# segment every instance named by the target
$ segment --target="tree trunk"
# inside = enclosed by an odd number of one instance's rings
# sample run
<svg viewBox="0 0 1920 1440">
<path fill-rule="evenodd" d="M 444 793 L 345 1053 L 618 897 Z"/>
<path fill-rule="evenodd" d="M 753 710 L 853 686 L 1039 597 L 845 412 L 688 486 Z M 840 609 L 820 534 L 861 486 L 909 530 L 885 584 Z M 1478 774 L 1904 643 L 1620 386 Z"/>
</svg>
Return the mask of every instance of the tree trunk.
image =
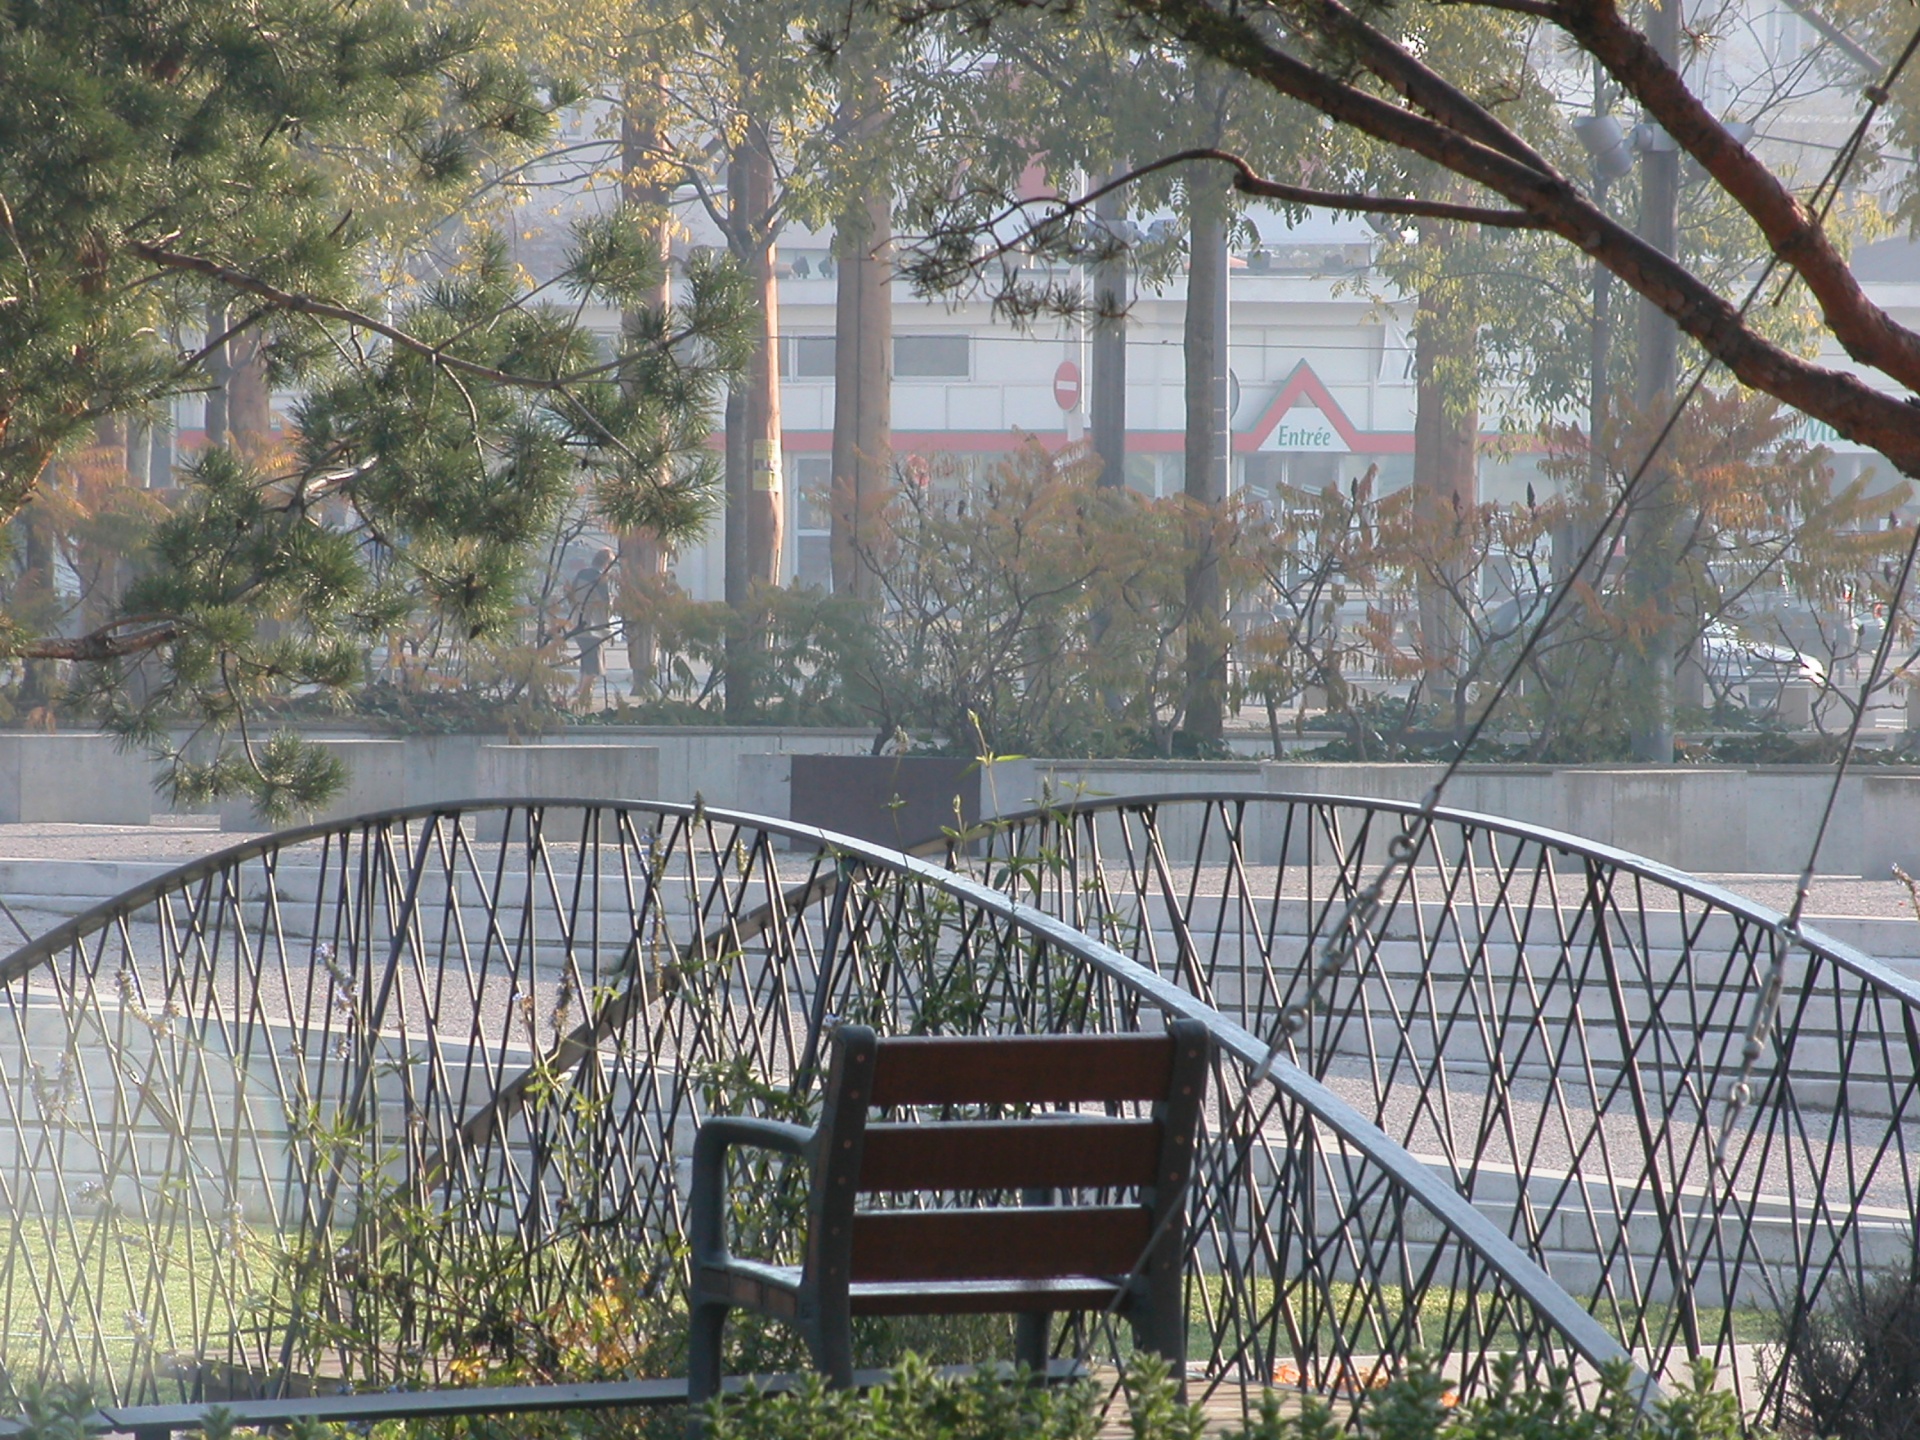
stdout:
<svg viewBox="0 0 1920 1440">
<path fill-rule="evenodd" d="M 750 123 L 729 164 L 729 245 L 747 269 L 759 300 L 754 348 L 741 382 L 729 392 L 726 413 L 727 532 L 725 594 L 735 616 L 728 636 L 725 712 L 730 723 L 744 723 L 754 712 L 752 652 L 762 641 L 752 616 L 755 586 L 778 584 L 781 553 L 782 483 L 777 282 L 774 275 L 773 166 L 763 138 Z"/>
<path fill-rule="evenodd" d="M 1459 607 L 1464 588 L 1476 582 L 1465 554 L 1465 530 L 1478 503 L 1476 450 L 1479 425 L 1475 379 L 1478 363 L 1478 328 L 1469 302 L 1451 285 L 1423 285 L 1418 295 L 1415 324 L 1416 417 L 1413 480 L 1418 531 L 1430 552 L 1418 590 L 1422 658 L 1434 689 L 1448 697 L 1453 713 L 1449 720 L 1457 734 L 1466 724 L 1463 682 L 1467 659 L 1461 652 L 1465 629 Z M 1430 274 L 1449 274 L 1448 254 L 1462 235 L 1457 224 L 1431 220 L 1421 225 L 1421 246 L 1433 246 L 1437 258 L 1429 264 Z"/>
<path fill-rule="evenodd" d="M 1125 311 L 1130 299 L 1130 261 L 1124 250 L 1096 264 L 1091 275 L 1094 309 L 1089 348 L 1088 398 L 1092 447 L 1101 464 L 1096 484 L 1102 489 L 1118 489 L 1126 484 L 1127 400 L 1127 349 Z M 1105 229 L 1109 244 L 1117 244 L 1117 231 L 1126 214 L 1124 193 L 1115 190 L 1095 201 L 1095 214 Z M 1113 615 L 1104 606 L 1090 617 L 1090 635 L 1097 650 L 1110 632 Z M 1102 687 L 1102 702 L 1116 722 L 1124 715 L 1126 699 L 1118 686 Z"/>
<path fill-rule="evenodd" d="M 1227 187 L 1211 169 L 1195 168 L 1188 179 L 1189 263 L 1184 328 L 1185 404 L 1185 494 L 1190 503 L 1188 571 L 1186 577 L 1187 635 L 1185 729 L 1196 742 L 1218 742 L 1223 736 L 1227 665 L 1223 591 L 1215 542 L 1215 521 L 1227 494 L 1231 460 L 1227 388 L 1227 231 L 1229 204 Z"/>
<path fill-rule="evenodd" d="M 209 385 L 205 397 L 204 435 L 206 447 L 224 446 L 229 443 L 228 403 L 229 361 L 230 342 L 216 341 L 225 331 L 230 323 L 226 306 L 210 301 L 206 319 L 207 342 L 211 348 L 206 357 Z"/>
<path fill-rule="evenodd" d="M 779 364 L 778 286 L 774 271 L 775 253 L 772 228 L 764 218 L 773 212 L 773 160 L 763 144 L 751 142 L 745 147 L 747 205 L 765 239 L 754 245 L 748 260 L 759 300 L 757 341 L 747 369 L 745 419 L 751 477 L 747 510 L 749 574 L 753 582 L 776 587 L 781 580 L 783 505 L 782 427 Z"/>
<path fill-rule="evenodd" d="M 1663 455 L 1654 458 L 1627 521 L 1626 600 L 1639 629 L 1626 649 L 1631 750 L 1635 759 L 1657 763 L 1672 762 L 1675 661 L 1672 607 L 1672 556 L 1678 519 L 1675 478 Z M 1638 310 L 1635 400 L 1648 434 L 1672 406 L 1677 378 L 1677 326 L 1662 309 L 1643 298 Z M 1675 256 L 1680 165 L 1677 150 L 1648 150 L 1641 155 L 1640 237 L 1666 256 Z M 1647 8 L 1647 39 L 1671 64 L 1678 60 L 1681 30 L 1681 0 Z"/>
<path fill-rule="evenodd" d="M 175 440 L 173 416 L 170 407 L 164 409 L 150 429 L 150 447 L 147 465 L 148 485 L 152 488 L 168 488 L 174 484 Z"/>
<path fill-rule="evenodd" d="M 153 443 L 152 430 L 145 421 L 137 417 L 127 419 L 127 433 L 124 464 L 129 483 L 137 488 L 147 488 L 150 484 L 150 457 Z"/>
<path fill-rule="evenodd" d="M 45 634 L 71 630 L 65 623 L 55 623 L 57 609 L 54 585 L 56 557 L 52 523 L 44 506 L 35 507 L 46 486 L 62 484 L 58 466 L 52 466 L 43 475 L 43 485 L 16 514 L 13 523 L 21 568 L 13 583 L 12 603 L 16 609 L 30 615 L 39 613 L 34 625 Z M 52 706 L 58 696 L 64 665 L 60 660 L 30 657 L 23 660 L 18 705 L 29 727 L 52 728 Z"/>
<path fill-rule="evenodd" d="M 271 399 L 260 335 L 252 329 L 216 345 L 206 357 L 210 384 L 206 395 L 205 428 L 207 446 L 231 446 L 242 454 L 255 459 L 271 442 Z M 210 302 L 207 312 L 207 338 L 210 343 L 223 334 L 232 321 L 227 307 Z"/>
<path fill-rule="evenodd" d="M 658 73 L 630 81 L 623 92 L 621 166 L 623 200 L 643 211 L 642 219 L 660 261 L 660 281 L 638 307 L 622 313 L 622 334 L 630 347 L 638 347 L 647 311 L 664 314 L 672 305 L 670 181 L 663 168 L 667 96 Z M 651 529 L 627 531 L 617 537 L 617 592 L 630 666 L 630 693 L 637 697 L 652 694 L 659 666 L 655 607 L 665 587 L 669 552 Z"/>
<path fill-rule="evenodd" d="M 261 336 L 257 330 L 248 330 L 228 344 L 229 363 L 225 386 L 227 425 L 236 449 L 248 459 L 259 461 L 274 443 L 271 422 L 271 397 Z"/>
<path fill-rule="evenodd" d="M 1591 264 L 1592 321 L 1589 336 L 1588 373 L 1588 451 L 1586 473 L 1579 487 L 1566 494 L 1567 517 L 1553 535 L 1552 572 L 1556 585 L 1571 578 L 1575 563 L 1592 538 L 1591 521 L 1604 511 L 1608 480 L 1606 443 L 1610 412 L 1610 355 L 1612 339 L 1611 273 L 1596 261 Z M 1595 182 L 1595 192 L 1603 201 L 1607 186 L 1604 176 Z M 1599 569 L 1586 578 L 1599 587 Z"/>
<path fill-rule="evenodd" d="M 107 623 L 116 611 L 130 575 L 130 563 L 126 555 L 105 553 L 84 542 L 73 547 L 72 558 L 82 590 L 82 606 L 76 619 L 80 630 L 87 633 Z M 145 484 L 144 477 L 135 475 L 135 466 L 144 466 L 149 443 L 145 427 L 131 417 L 108 417 L 95 423 L 95 446 L 99 452 L 97 461 L 89 467 L 92 473 L 117 484 Z"/>
<path fill-rule="evenodd" d="M 102 467 L 125 472 L 132 463 L 133 434 L 140 428 L 130 419 L 114 416 L 104 416 L 95 423 L 93 446 Z"/>
<path fill-rule="evenodd" d="M 868 558 L 877 539 L 873 523 L 890 489 L 891 447 L 892 270 L 890 194 L 873 194 L 846 207 L 837 226 L 835 393 L 830 513 L 833 587 L 836 592 L 868 596 L 873 588 Z"/>
<path fill-rule="evenodd" d="M 1092 446 L 1102 463 L 1098 483 L 1104 487 L 1124 486 L 1127 424 L 1127 345 L 1124 313 L 1129 301 L 1129 261 L 1124 251 L 1094 266 L 1093 283 L 1094 319 L 1089 350 L 1089 381 Z M 1096 201 L 1095 214 L 1112 236 L 1125 216 L 1124 194 L 1116 190 Z"/>
<path fill-rule="evenodd" d="M 747 505 L 750 481 L 747 456 L 745 382 L 739 380 L 729 386 L 723 417 L 725 489 L 724 566 L 724 598 L 729 613 L 723 660 L 725 668 L 724 713 L 727 723 L 746 723 L 753 715 L 752 661 L 747 621 L 747 606 L 750 593 Z"/>
</svg>

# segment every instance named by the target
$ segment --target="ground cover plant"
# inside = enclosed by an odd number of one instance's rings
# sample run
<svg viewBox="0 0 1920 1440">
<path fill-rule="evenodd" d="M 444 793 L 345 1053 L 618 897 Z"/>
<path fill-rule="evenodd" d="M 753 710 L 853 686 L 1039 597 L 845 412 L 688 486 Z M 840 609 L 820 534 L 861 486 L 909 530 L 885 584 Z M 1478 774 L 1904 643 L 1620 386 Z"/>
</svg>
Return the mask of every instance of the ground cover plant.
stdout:
<svg viewBox="0 0 1920 1440">
<path fill-rule="evenodd" d="M 752 1393 L 713 1404 L 707 1414 L 709 1440 L 1027 1440 L 1090 1440 L 1122 1415 L 1134 1440 L 1198 1440 L 1207 1422 L 1199 1404 L 1181 1400 L 1176 1382 L 1158 1356 L 1140 1355 L 1132 1361 L 1113 1400 L 1092 1382 L 1053 1388 L 1008 1383 L 990 1371 L 949 1379 L 909 1356 L 888 1385 L 866 1393 L 832 1392 L 814 1380 L 787 1394 Z M 1515 1357 L 1499 1362 L 1494 1385 L 1484 1397 L 1459 1401 L 1439 1365 L 1417 1356 L 1402 1373 L 1353 1404 L 1271 1389 L 1259 1396 L 1257 1416 L 1226 1433 L 1234 1440 L 1330 1440 L 1349 1432 L 1372 1440 L 1728 1440 L 1747 1434 L 1732 1395 L 1714 1389 L 1711 1365 L 1702 1368 L 1678 1392 L 1643 1409 L 1624 1369 L 1607 1371 L 1594 1404 L 1583 1407 L 1570 1375 L 1560 1373 L 1544 1385 L 1523 1384 Z"/>
<path fill-rule="evenodd" d="M 710 1403 L 703 1418 L 707 1440 L 1091 1440 L 1123 1423 L 1132 1440 L 1198 1440 L 1208 1427 L 1201 1405 L 1181 1398 L 1177 1382 L 1159 1356 L 1136 1356 L 1114 1390 L 1090 1381 L 1055 1386 L 1035 1385 L 993 1367 L 946 1374 L 909 1353 L 886 1385 L 864 1392 L 829 1390 L 816 1375 L 788 1392 L 749 1391 Z M 1711 1364 L 1698 1366 L 1688 1384 L 1644 1407 L 1623 1366 L 1604 1372 L 1592 1404 L 1583 1406 L 1570 1375 L 1560 1372 L 1545 1384 L 1525 1384 L 1516 1356 L 1499 1361 L 1493 1386 L 1484 1396 L 1459 1400 L 1439 1366 L 1423 1356 L 1359 1400 L 1327 1400 L 1278 1388 L 1260 1393 L 1255 1416 L 1222 1432 L 1231 1440 L 1333 1440 L 1347 1434 L 1366 1440 L 1745 1440 L 1750 1434 L 1730 1393 L 1714 1389 Z M 685 1412 L 674 1409 L 653 1412 L 383 1423 L 372 1428 L 379 1440 L 434 1436 L 684 1434 Z M 82 1392 L 66 1389 L 26 1396 L 19 1440 L 75 1440 L 82 1435 L 92 1401 Z M 304 1422 L 292 1427 L 297 1440 L 341 1440 L 366 1428 Z M 216 1410 L 205 1432 L 210 1440 L 230 1440 L 241 1431 Z"/>
</svg>

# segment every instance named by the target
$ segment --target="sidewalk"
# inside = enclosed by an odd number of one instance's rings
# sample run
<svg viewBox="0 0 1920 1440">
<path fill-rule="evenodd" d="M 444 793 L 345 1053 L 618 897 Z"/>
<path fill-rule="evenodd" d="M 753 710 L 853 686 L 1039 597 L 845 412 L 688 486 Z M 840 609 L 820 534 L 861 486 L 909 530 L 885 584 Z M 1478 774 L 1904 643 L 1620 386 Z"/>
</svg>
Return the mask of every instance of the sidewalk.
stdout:
<svg viewBox="0 0 1920 1440">
<path fill-rule="evenodd" d="M 163 861 L 178 864 L 254 838 L 248 834 L 220 830 L 217 816 L 178 817 L 179 823 L 141 826 L 42 822 L 0 825 L 0 859 L 63 859 L 109 861 Z"/>
<path fill-rule="evenodd" d="M 216 817 L 180 817 L 163 824 L 141 826 L 58 823 L 0 824 L 0 904 L 14 911 L 16 925 L 0 911 L 0 954 L 27 935 L 40 933 L 67 917 L 181 864 L 254 839 L 255 835 L 219 830 Z M 1836 876 L 1815 878 L 1806 911 L 1810 923 L 1834 932 L 1835 937 L 1889 959 L 1920 958 L 1920 925 L 1910 893 L 1901 883 Z M 1789 909 L 1798 877 L 1780 874 L 1708 874 L 1699 877 L 1769 907 Z M 1850 920 L 1880 921 L 1863 926 L 1845 924 Z"/>
</svg>

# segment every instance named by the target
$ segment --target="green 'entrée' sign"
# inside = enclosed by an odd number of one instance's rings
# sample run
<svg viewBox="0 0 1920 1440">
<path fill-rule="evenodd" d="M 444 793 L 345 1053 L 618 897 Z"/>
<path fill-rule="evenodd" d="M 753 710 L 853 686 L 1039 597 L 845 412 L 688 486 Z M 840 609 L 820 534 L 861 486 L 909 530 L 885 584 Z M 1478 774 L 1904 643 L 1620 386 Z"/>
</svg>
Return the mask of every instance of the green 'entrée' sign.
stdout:
<svg viewBox="0 0 1920 1440">
<path fill-rule="evenodd" d="M 1316 405 L 1298 405 L 1284 415 L 1259 448 L 1264 451 L 1291 452 L 1345 453 L 1350 449 L 1331 422 Z"/>
</svg>

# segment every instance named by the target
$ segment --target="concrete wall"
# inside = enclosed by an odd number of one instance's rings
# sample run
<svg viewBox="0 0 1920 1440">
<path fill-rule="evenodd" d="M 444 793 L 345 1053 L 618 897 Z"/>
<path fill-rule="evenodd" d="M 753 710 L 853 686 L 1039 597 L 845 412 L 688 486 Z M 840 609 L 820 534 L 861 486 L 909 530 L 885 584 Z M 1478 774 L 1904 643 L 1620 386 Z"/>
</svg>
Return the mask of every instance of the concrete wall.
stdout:
<svg viewBox="0 0 1920 1440">
<path fill-rule="evenodd" d="M 165 807 L 153 788 L 154 768 L 141 752 L 118 750 L 111 737 L 95 734 L 0 733 L 0 823 L 75 821 L 93 823 L 145 824 L 154 812 Z"/>
<path fill-rule="evenodd" d="M 524 768 L 548 762 L 482 762 L 481 753 L 562 750 L 588 758 L 587 752 L 640 748 L 658 756 L 651 775 L 629 774 L 623 783 L 644 788 L 602 792 L 564 788 L 543 792 L 690 802 L 702 795 L 710 804 L 787 815 L 784 793 L 766 788 L 775 772 L 768 769 L 759 789 L 754 789 L 753 765 L 794 753 L 865 754 L 872 748 L 872 733 L 866 730 L 721 727 L 608 727 L 573 729 L 511 745 L 494 735 L 459 734 L 370 741 L 351 736 L 313 735 L 317 742 L 332 745 L 392 745 L 402 747 L 404 756 L 403 800 L 386 799 L 376 804 L 424 803 L 468 799 L 485 795 L 512 796 L 537 792 L 514 788 L 513 776 L 522 774 L 563 779 L 568 771 Z M 593 772 L 584 770 L 576 784 L 591 785 Z M 343 813 L 358 813 L 374 806 L 356 806 Z M 487 789 L 484 780 L 508 787 Z"/>
<path fill-rule="evenodd" d="M 472 734 L 383 738 L 319 733 L 308 737 L 348 761 L 349 783 L 336 802 L 313 818 L 335 819 L 393 806 L 497 797 L 547 796 L 692 801 L 699 795 L 715 806 L 738 806 L 744 800 L 761 813 L 787 814 L 785 792 L 771 785 L 774 771 L 757 790 L 751 784 L 752 763 L 793 753 L 865 754 L 871 749 L 872 733 L 864 730 L 787 730 L 709 727 L 598 727 L 567 731 L 510 745 L 497 736 Z M 221 810 L 225 829 L 258 829 L 262 823 L 243 802 Z M 4 785 L 5 745 L 16 736 L 0 735 L 0 786 Z M 141 822 L 159 805 L 149 799 L 137 817 Z"/>
<path fill-rule="evenodd" d="M 602 799 L 660 799 L 659 751 L 653 746 L 614 742 L 507 745 L 485 736 L 451 736 L 381 739 L 317 736 L 311 742 L 339 756 L 347 766 L 347 784 L 331 804 L 308 819 L 333 820 L 403 805 L 485 798 L 574 797 Z M 223 829 L 258 830 L 264 823 L 243 799 L 222 806 Z"/>
<path fill-rule="evenodd" d="M 1631 768 L 1627 767 L 1475 766 L 1464 769 L 1447 788 L 1447 806 L 1521 820 L 1628 850 L 1695 873 L 1793 873 L 1803 866 L 1832 782 L 1832 770 L 1807 766 Z M 1912 872 L 1920 862 L 1920 771 L 1876 766 L 1853 769 L 1843 783 L 1821 853 L 1820 873 L 1886 879 L 1895 863 Z M 1344 765 L 1269 763 L 1262 767 L 1269 791 L 1336 793 L 1418 801 L 1437 777 L 1439 767 L 1414 765 Z"/>
<path fill-rule="evenodd" d="M 482 735 L 378 737 L 319 733 L 312 737 L 348 761 L 348 788 L 320 818 L 336 818 L 397 805 L 536 794 L 690 801 L 698 794 L 714 805 L 785 817 L 790 813 L 790 756 L 797 753 L 865 754 L 872 744 L 869 731 L 701 727 L 608 727 L 567 731 L 516 746 Z M 1822 767 L 1506 766 L 1468 766 L 1449 786 L 1447 804 L 1557 829 L 1700 873 L 1792 873 L 1802 866 L 1832 780 Z M 982 813 L 992 817 L 1054 800 L 1200 791 L 1320 793 L 1419 801 L 1440 772 L 1435 765 L 1250 761 L 1196 762 L 1016 760 L 992 764 L 981 775 Z M 0 733 L 0 823 L 39 821 L 141 823 L 161 808 L 151 763 L 101 735 Z M 1886 879 L 1893 864 L 1920 875 L 1920 769 L 1857 767 L 1845 780 L 1822 853 L 1821 873 Z M 257 828 L 261 822 L 242 804 L 222 815 L 229 828 Z M 1248 839 L 1262 855 L 1280 840 L 1255 833 Z"/>
<path fill-rule="evenodd" d="M 1445 805 L 1552 828 L 1700 873 L 1793 873 L 1802 868 L 1833 778 L 1830 769 L 1807 766 L 1750 767 L 1505 766 L 1467 766 L 1449 784 Z M 1188 763 L 1016 761 L 994 765 L 983 783 L 983 807 L 988 814 L 1009 813 L 1051 798 L 1097 798 L 1159 792 L 1242 790 L 1345 795 L 1418 803 L 1442 772 L 1436 764 L 1249 762 Z M 1920 875 L 1920 771 L 1875 766 L 1855 769 L 1845 778 L 1822 849 L 1820 873 L 1887 879 L 1894 864 Z M 1271 862 L 1279 837 L 1248 836 L 1251 848 Z"/>
</svg>

